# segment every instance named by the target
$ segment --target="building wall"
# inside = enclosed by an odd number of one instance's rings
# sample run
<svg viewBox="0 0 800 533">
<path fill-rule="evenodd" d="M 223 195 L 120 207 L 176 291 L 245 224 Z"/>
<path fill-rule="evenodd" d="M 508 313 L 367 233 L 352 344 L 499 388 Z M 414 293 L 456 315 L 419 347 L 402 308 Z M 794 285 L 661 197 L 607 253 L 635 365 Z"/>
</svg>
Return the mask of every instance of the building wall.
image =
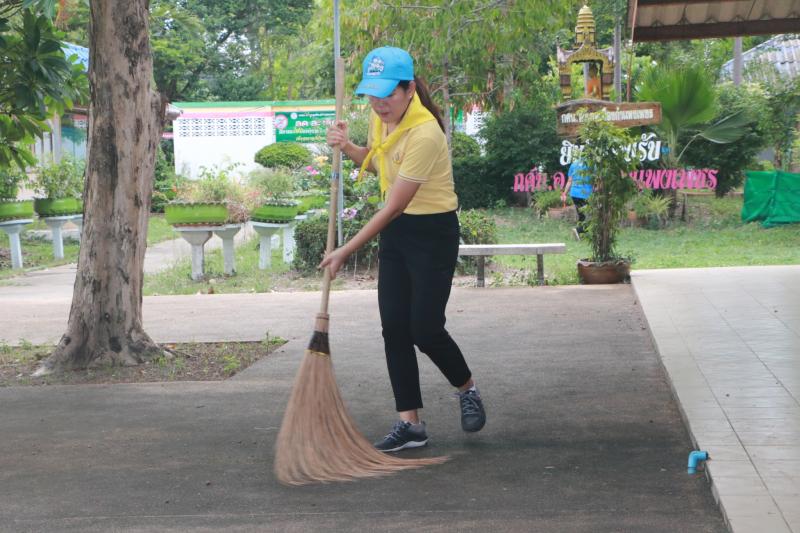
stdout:
<svg viewBox="0 0 800 533">
<path fill-rule="evenodd" d="M 275 142 L 274 129 L 272 125 L 272 113 L 261 111 L 240 114 L 213 112 L 186 114 L 173 122 L 175 166 L 176 172 L 192 179 L 198 178 L 202 167 L 223 166 L 230 164 L 240 164 L 236 171 L 245 172 L 257 166 L 253 159 L 256 152 L 263 147 Z"/>
<path fill-rule="evenodd" d="M 222 166 L 238 163 L 237 172 L 245 172 L 257 167 L 254 158 L 256 151 L 277 141 L 273 121 L 276 111 L 314 111 L 334 109 L 334 101 L 298 102 L 250 102 L 174 103 L 173 106 L 181 111 L 181 115 L 173 121 L 175 160 L 175 172 L 193 179 L 198 179 L 201 167 Z"/>
</svg>

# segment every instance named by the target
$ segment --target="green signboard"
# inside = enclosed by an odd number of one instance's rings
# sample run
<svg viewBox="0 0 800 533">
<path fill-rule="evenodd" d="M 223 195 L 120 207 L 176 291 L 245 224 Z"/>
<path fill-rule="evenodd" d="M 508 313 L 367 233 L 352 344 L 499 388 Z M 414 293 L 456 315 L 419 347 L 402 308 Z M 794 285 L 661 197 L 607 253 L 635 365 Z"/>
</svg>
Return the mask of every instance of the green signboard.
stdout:
<svg viewBox="0 0 800 533">
<path fill-rule="evenodd" d="M 326 137 L 326 130 L 335 121 L 335 111 L 331 110 L 323 111 L 287 111 L 275 112 L 274 119 L 276 142 L 290 142 L 309 143 L 324 142 Z"/>
</svg>

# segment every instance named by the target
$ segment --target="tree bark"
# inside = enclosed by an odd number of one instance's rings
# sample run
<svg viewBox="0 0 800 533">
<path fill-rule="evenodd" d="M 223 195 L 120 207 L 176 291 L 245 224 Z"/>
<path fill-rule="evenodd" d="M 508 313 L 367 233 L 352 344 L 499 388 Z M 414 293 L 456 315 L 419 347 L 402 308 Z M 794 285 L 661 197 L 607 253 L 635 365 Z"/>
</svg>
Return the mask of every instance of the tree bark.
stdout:
<svg viewBox="0 0 800 533">
<path fill-rule="evenodd" d="M 148 33 L 148 0 L 91 0 L 89 80 L 90 84 L 89 129 L 84 197 L 85 201 L 83 229 L 77 272 L 67 330 L 53 353 L 44 363 L 40 373 L 106 365 L 135 365 L 161 352 L 142 327 L 142 300 L 143 268 L 157 144 L 161 134 L 166 101 L 154 93 L 152 85 L 152 59 Z"/>
</svg>

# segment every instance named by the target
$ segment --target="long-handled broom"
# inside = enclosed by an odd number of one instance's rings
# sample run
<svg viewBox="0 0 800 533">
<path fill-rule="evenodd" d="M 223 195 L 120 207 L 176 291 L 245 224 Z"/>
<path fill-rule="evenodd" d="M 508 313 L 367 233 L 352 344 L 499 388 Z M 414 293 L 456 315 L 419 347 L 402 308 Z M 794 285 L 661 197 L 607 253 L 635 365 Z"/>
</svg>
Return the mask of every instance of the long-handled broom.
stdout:
<svg viewBox="0 0 800 533">
<path fill-rule="evenodd" d="M 320 312 L 316 316 L 315 329 L 297 374 L 276 444 L 275 471 L 277 477 L 282 483 L 297 485 L 317 482 L 346 481 L 358 478 L 379 476 L 410 468 L 417 468 L 446 461 L 447 457 L 416 459 L 402 459 L 381 453 L 361 434 L 345 408 L 333 371 L 328 338 L 329 322 L 328 306 L 331 277 L 327 267 L 324 274 Z M 341 151 L 335 147 L 333 154 L 334 177 L 331 181 L 331 189 L 326 254 L 334 249 L 338 191 L 338 171 L 340 167 Z M 341 121 L 344 83 L 344 62 L 337 56 L 335 73 L 336 93 L 336 119 Z"/>
</svg>

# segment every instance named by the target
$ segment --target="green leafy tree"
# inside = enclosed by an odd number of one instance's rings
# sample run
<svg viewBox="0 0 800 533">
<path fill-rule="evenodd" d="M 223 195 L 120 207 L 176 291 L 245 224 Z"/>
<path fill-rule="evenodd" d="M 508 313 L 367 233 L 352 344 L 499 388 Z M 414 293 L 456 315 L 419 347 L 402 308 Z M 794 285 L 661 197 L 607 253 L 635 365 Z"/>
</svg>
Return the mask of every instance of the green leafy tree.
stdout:
<svg viewBox="0 0 800 533">
<path fill-rule="evenodd" d="M 462 107 L 469 103 L 481 102 L 486 109 L 501 110 L 511 108 L 513 103 L 529 93 L 531 85 L 548 66 L 541 58 L 549 56 L 556 31 L 560 31 L 574 15 L 568 3 L 551 0 L 484 0 L 416 1 L 394 0 L 387 2 L 372 0 L 356 0 L 346 6 L 342 14 L 343 42 L 348 43 L 344 52 L 348 60 L 351 84 L 360 77 L 361 61 L 367 52 L 376 46 L 389 45 L 405 48 L 415 57 L 417 73 L 428 81 L 434 95 L 443 105 L 444 110 Z M 448 135 L 452 125 L 446 120 Z"/>
<path fill-rule="evenodd" d="M 36 162 L 29 147 L 37 137 L 50 130 L 47 120 L 57 114 L 61 114 L 72 106 L 75 101 L 85 96 L 87 80 L 80 65 L 73 65 L 63 52 L 61 46 L 61 35 L 53 24 L 54 7 L 51 2 L 37 3 L 26 0 L 24 8 L 16 9 L 14 3 L 0 9 L 0 47 L 4 51 L 0 58 L 0 168 L 15 164 L 23 168 Z"/>
<path fill-rule="evenodd" d="M 170 101 L 185 100 L 253 100 L 267 93 L 271 80 L 266 80 L 262 68 L 265 52 L 262 42 L 265 35 L 276 34 L 278 40 L 287 40 L 298 32 L 309 18 L 312 10 L 312 0 L 151 0 L 150 5 L 150 35 L 154 58 L 154 75 L 159 89 Z M 87 46 L 89 11 L 83 0 L 63 0 L 65 17 L 59 17 L 71 41 Z"/>
<path fill-rule="evenodd" d="M 328 98 L 334 93 L 332 27 L 332 7 L 324 2 L 316 2 L 312 15 L 305 20 L 297 18 L 291 23 L 264 28 L 259 32 L 262 62 L 260 66 L 259 73 L 265 83 L 264 93 L 270 100 Z"/>
<path fill-rule="evenodd" d="M 252 98 L 263 90 L 263 84 L 259 87 L 252 77 L 264 60 L 261 45 L 261 36 L 275 28 L 298 28 L 311 16 L 312 0 L 193 0 L 185 2 L 181 0 L 162 0 L 163 5 L 169 5 L 174 10 L 181 9 L 203 23 L 202 50 L 196 57 L 189 58 L 182 54 L 176 59 L 180 66 L 178 79 L 163 77 L 174 82 L 174 93 L 167 95 L 173 99 L 203 96 L 209 99 L 230 99 L 230 95 L 224 92 L 232 87 L 237 87 L 239 97 Z M 194 50 L 197 45 L 188 33 L 188 27 L 176 32 L 165 31 L 164 38 L 172 42 L 182 42 Z M 155 73 L 158 77 L 163 66 L 158 66 Z"/>
<path fill-rule="evenodd" d="M 702 138 L 687 147 L 684 158 L 689 165 L 699 168 L 712 168 L 720 171 L 717 175 L 718 182 L 714 193 L 719 197 L 743 183 L 745 169 L 752 168 L 757 155 L 770 141 L 768 131 L 772 124 L 769 119 L 771 114 L 768 96 L 760 86 L 749 84 L 736 87 L 730 82 L 717 87 L 719 109 L 711 123 L 741 112 L 752 118 L 751 122 L 743 126 L 744 134 L 736 140 L 726 144 L 714 144 Z"/>
<path fill-rule="evenodd" d="M 517 172 L 526 172 L 542 164 L 550 175 L 559 168 L 559 149 L 561 141 L 556 134 L 556 119 L 555 110 L 552 104 L 556 101 L 558 89 L 551 83 L 542 82 L 538 84 L 539 94 L 538 98 L 516 108 L 513 112 L 492 115 L 487 121 L 481 133 L 485 143 L 486 161 L 485 174 L 482 178 L 484 191 L 487 201 L 506 200 L 510 197 L 514 176 Z"/>
<path fill-rule="evenodd" d="M 797 134 L 797 127 L 800 116 L 800 78 L 789 78 L 777 75 L 765 79 L 763 86 L 768 96 L 768 111 L 765 130 L 767 137 L 775 152 L 776 166 L 788 171 L 792 157 L 792 146 Z"/>
<path fill-rule="evenodd" d="M 712 39 L 682 40 L 677 41 L 640 43 L 635 46 L 637 56 L 648 56 L 659 65 L 678 68 L 701 66 L 715 83 L 720 78 L 722 65 L 733 58 L 733 38 L 717 38 Z M 747 50 L 765 41 L 769 36 L 745 36 L 743 40 L 743 50 Z"/>
<path fill-rule="evenodd" d="M 206 61 L 204 54 L 206 50 L 206 44 L 204 40 L 205 27 L 196 14 L 190 11 L 185 4 L 166 0 L 154 0 L 150 7 L 150 27 L 154 75 L 158 88 L 171 102 L 180 99 L 184 96 L 186 79 L 188 75 L 203 68 Z"/>
<path fill-rule="evenodd" d="M 747 113 L 742 111 L 728 115 L 715 122 L 710 122 L 716 116 L 718 109 L 717 97 L 712 83 L 706 71 L 700 66 L 687 67 L 654 67 L 645 73 L 637 91 L 637 99 L 641 101 L 656 101 L 661 103 L 662 111 L 662 123 L 650 127 L 666 142 L 669 152 L 661 159 L 666 168 L 677 168 L 684 160 L 685 151 L 700 138 L 719 145 L 730 143 L 739 139 L 747 132 L 746 127 L 751 121 Z M 670 216 L 674 215 L 676 191 L 672 190 L 673 199 Z"/>
</svg>

